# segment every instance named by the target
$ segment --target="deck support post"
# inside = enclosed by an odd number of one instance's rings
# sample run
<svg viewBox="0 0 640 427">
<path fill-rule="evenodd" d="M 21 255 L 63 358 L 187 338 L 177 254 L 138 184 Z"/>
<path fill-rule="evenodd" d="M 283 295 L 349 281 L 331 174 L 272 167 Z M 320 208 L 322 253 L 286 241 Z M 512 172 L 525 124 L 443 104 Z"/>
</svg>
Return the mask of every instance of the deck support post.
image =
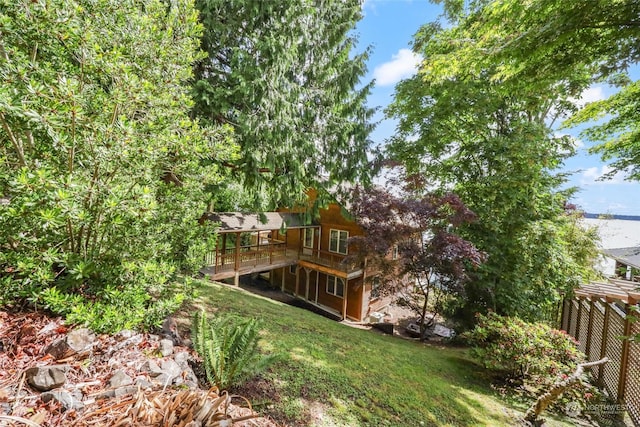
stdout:
<svg viewBox="0 0 640 427">
<path fill-rule="evenodd" d="M 281 283 L 281 292 L 284 292 L 285 290 L 285 281 L 286 267 L 284 267 L 282 268 Z"/>
<path fill-rule="evenodd" d="M 342 314 L 343 320 L 347 320 L 347 305 L 348 285 L 348 279 L 344 279 L 344 290 L 343 301 Z"/>
<path fill-rule="evenodd" d="M 306 268 L 305 267 L 306 279 L 305 298 L 305 300 L 309 301 L 309 294 L 310 276 L 310 272 L 312 271 Z"/>
<path fill-rule="evenodd" d="M 235 236 L 235 245 L 234 262 L 235 262 L 234 266 L 234 270 L 238 273 L 240 266 L 240 247 L 241 233 L 236 231 Z"/>
<path fill-rule="evenodd" d="M 238 287 L 239 285 L 239 275 L 240 277 L 239 271 L 237 271 L 235 272 L 234 281 L 234 285 Z"/>
</svg>

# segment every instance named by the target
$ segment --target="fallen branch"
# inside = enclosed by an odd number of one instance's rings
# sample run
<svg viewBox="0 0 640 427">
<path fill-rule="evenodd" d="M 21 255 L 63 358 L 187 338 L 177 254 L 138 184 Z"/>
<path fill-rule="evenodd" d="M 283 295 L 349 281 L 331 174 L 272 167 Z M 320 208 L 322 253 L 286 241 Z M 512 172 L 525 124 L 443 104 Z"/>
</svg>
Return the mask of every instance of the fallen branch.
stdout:
<svg viewBox="0 0 640 427">
<path fill-rule="evenodd" d="M 585 368 L 589 368 L 594 366 L 601 365 L 609 361 L 610 360 L 606 357 L 600 360 L 592 362 L 578 364 L 575 372 L 570 376 L 565 379 L 555 383 L 548 391 L 539 396 L 535 403 L 527 410 L 524 417 L 525 421 L 534 425 L 540 414 L 566 390 L 581 380 L 579 379 L 583 373 Z"/>
</svg>

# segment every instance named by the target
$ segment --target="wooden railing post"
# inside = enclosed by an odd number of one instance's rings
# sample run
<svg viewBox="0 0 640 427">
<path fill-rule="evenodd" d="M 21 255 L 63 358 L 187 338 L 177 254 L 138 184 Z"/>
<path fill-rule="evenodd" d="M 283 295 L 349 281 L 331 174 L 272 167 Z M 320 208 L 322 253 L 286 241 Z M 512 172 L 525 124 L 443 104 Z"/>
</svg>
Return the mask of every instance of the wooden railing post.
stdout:
<svg viewBox="0 0 640 427">
<path fill-rule="evenodd" d="M 582 314 L 583 306 L 582 301 L 581 299 L 577 299 L 579 305 L 577 317 L 576 326 L 575 339 L 580 342 L 580 331 Z"/>
<path fill-rule="evenodd" d="M 273 264 L 273 250 L 274 246 L 273 242 L 270 242 L 269 245 L 269 264 Z"/>
<path fill-rule="evenodd" d="M 629 360 L 630 341 L 629 336 L 631 333 L 630 305 L 628 302 L 625 306 L 625 314 L 622 350 L 620 368 L 618 390 L 618 397 L 617 399 L 618 403 L 623 404 L 625 396 L 625 390 Z"/>
<path fill-rule="evenodd" d="M 587 331 L 587 338 L 585 350 L 586 357 L 589 361 L 590 349 L 592 341 L 592 334 L 593 336 L 592 330 L 593 320 L 595 305 L 593 300 L 589 297 L 589 317 Z"/>
<path fill-rule="evenodd" d="M 568 300 L 568 309 L 567 324 L 566 331 L 569 335 L 570 334 L 571 324 L 572 313 L 573 307 L 573 302 L 570 298 L 570 300 Z"/>
<path fill-rule="evenodd" d="M 223 237 L 221 255 L 222 253 L 221 262 L 221 266 L 224 266 L 227 250 L 227 233 L 223 233 Z"/>
<path fill-rule="evenodd" d="M 600 358 L 601 359 L 605 357 L 607 349 L 609 331 L 610 315 L 611 310 L 610 303 L 607 299 L 604 300 L 605 308 L 602 337 L 601 345 Z M 598 385 L 602 386 L 604 381 L 604 371 L 605 367 L 601 366 L 598 377 Z"/>
<path fill-rule="evenodd" d="M 239 271 L 240 263 L 240 232 L 236 232 L 235 235 L 236 239 L 235 244 L 235 253 L 234 257 L 235 259 L 234 269 L 236 272 Z"/>
</svg>

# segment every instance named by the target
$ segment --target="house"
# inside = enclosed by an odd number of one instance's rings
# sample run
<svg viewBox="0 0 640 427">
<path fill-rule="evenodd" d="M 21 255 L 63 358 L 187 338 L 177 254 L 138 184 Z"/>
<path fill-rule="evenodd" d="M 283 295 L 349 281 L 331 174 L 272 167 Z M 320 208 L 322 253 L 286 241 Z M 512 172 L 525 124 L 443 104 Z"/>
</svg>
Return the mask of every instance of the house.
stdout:
<svg viewBox="0 0 640 427">
<path fill-rule="evenodd" d="M 207 257 L 206 267 L 200 270 L 213 281 L 232 278 L 237 286 L 240 275 L 262 273 L 268 273 L 271 284 L 323 310 L 353 321 L 365 321 L 390 303 L 390 297 L 381 297 L 378 292 L 379 281 L 366 262 L 356 264 L 346 259 L 351 249 L 348 238 L 363 235 L 364 231 L 356 222 L 346 217 L 340 205 L 332 203 L 325 209 L 320 209 L 316 220 L 312 220 L 305 214 L 306 208 L 260 214 L 222 213 L 209 213 L 204 218 L 220 224 L 217 249 Z M 315 199 L 315 192 L 309 192 L 310 204 Z"/>
<path fill-rule="evenodd" d="M 628 247 L 626 248 L 620 248 L 604 249 L 603 254 L 611 259 L 615 260 L 615 274 L 621 278 L 636 282 L 640 282 L 640 247 Z"/>
</svg>

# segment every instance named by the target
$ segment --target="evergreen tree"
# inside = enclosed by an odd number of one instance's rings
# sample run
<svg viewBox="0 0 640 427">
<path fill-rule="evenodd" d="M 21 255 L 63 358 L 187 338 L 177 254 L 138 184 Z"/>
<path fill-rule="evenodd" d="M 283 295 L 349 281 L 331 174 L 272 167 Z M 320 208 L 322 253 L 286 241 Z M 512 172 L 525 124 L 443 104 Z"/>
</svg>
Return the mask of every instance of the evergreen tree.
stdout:
<svg viewBox="0 0 640 427">
<path fill-rule="evenodd" d="M 364 104 L 372 84 L 359 86 L 360 78 L 364 75 L 368 51 L 358 54 L 352 53 L 356 40 L 352 30 L 361 15 L 360 1 L 312 0 L 263 1 L 249 0 L 197 0 L 204 29 L 202 48 L 209 54 L 195 66 L 194 106 L 193 115 L 207 122 L 232 125 L 241 150 L 238 161 L 227 163 L 231 181 L 240 181 L 252 197 L 255 207 L 266 209 L 304 201 L 306 188 L 313 187 L 320 191 L 320 200 L 324 197 L 324 189 L 340 190 L 346 182 L 366 183 L 370 177 L 367 157 L 368 135 L 372 127 L 368 122 L 373 112 Z"/>
</svg>

